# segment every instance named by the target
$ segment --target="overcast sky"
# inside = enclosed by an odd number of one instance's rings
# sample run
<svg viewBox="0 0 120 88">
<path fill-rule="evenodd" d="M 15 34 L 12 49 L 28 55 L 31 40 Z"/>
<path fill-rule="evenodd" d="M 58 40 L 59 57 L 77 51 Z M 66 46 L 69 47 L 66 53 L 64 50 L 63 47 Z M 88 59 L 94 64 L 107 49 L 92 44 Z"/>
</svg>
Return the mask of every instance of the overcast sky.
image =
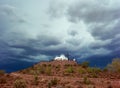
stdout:
<svg viewBox="0 0 120 88">
<path fill-rule="evenodd" d="M 110 56 L 119 57 L 120 53 L 120 0 L 0 0 L 0 61 L 4 62 L 8 60 L 13 60 L 17 59 L 26 61 L 35 62 L 40 60 L 51 59 L 57 55 L 62 54 L 69 52 L 70 54 L 78 59 L 86 59 L 91 57 L 94 58 L 94 56 Z"/>
</svg>

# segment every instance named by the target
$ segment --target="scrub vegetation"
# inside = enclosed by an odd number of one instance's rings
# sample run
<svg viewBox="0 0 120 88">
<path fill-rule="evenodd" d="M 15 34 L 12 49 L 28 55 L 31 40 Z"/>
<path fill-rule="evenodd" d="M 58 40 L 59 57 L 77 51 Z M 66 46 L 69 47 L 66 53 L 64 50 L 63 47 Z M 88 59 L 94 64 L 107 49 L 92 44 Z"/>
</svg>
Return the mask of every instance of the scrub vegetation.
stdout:
<svg viewBox="0 0 120 88">
<path fill-rule="evenodd" d="M 119 85 L 120 77 L 120 59 L 118 58 L 115 59 L 103 69 L 101 69 L 97 67 L 89 67 L 89 62 L 84 62 L 80 64 L 78 64 L 74 61 L 57 61 L 45 62 L 41 62 L 29 68 L 15 72 L 8 74 L 4 72 L 6 71 L 0 70 L 0 88 L 39 88 L 37 87 L 44 88 L 100 88 L 120 88 L 120 83 Z"/>
</svg>

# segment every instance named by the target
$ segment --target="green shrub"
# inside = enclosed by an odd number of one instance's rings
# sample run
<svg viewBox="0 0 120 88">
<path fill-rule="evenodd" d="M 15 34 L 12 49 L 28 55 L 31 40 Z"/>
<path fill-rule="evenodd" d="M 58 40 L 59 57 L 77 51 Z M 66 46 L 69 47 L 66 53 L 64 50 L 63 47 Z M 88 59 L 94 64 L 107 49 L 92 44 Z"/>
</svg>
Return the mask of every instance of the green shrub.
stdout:
<svg viewBox="0 0 120 88">
<path fill-rule="evenodd" d="M 40 66 L 38 69 L 37 69 L 40 74 L 44 74 L 45 72 L 45 67 Z"/>
<path fill-rule="evenodd" d="M 14 83 L 14 88 L 27 88 L 26 83 L 25 81 L 21 79 L 17 79 Z"/>
<path fill-rule="evenodd" d="M 87 70 L 88 73 L 91 73 L 91 76 L 89 77 L 97 78 L 98 77 L 98 73 L 102 71 L 100 70 L 102 69 L 95 67 L 90 68 L 92 67 L 88 67 Z"/>
<path fill-rule="evenodd" d="M 52 86 L 56 86 L 58 83 L 58 79 L 56 78 L 51 79 L 48 83 L 47 88 L 52 88 Z"/>
<path fill-rule="evenodd" d="M 106 68 L 104 68 L 103 71 L 106 72 L 109 70 Z"/>
<path fill-rule="evenodd" d="M 78 71 L 80 74 L 85 74 L 86 73 L 85 69 L 81 68 L 79 68 Z"/>
<path fill-rule="evenodd" d="M 34 70 L 30 70 L 29 72 L 32 76 L 33 74 L 34 76 L 35 72 Z"/>
<path fill-rule="evenodd" d="M 101 72 L 101 69 L 96 67 L 88 67 L 87 70 L 88 73 L 97 73 Z"/>
<path fill-rule="evenodd" d="M 46 67 L 45 72 L 47 75 L 51 75 L 52 73 L 52 68 L 50 67 Z"/>
<path fill-rule="evenodd" d="M 54 86 L 58 84 L 58 79 L 57 78 L 53 78 L 50 82 L 51 86 Z"/>
<path fill-rule="evenodd" d="M 74 72 L 73 67 L 69 66 L 71 67 L 68 67 L 65 71 L 68 73 L 73 73 Z"/>
<path fill-rule="evenodd" d="M 38 85 L 39 81 L 38 80 L 38 75 L 36 73 L 34 76 L 34 84 L 37 85 Z"/>
<path fill-rule="evenodd" d="M 100 68 L 95 67 L 94 70 L 95 73 L 98 73 L 102 71 Z"/>
<path fill-rule="evenodd" d="M 91 74 L 93 78 L 98 78 L 98 77 L 97 73 L 93 73 Z"/>
<path fill-rule="evenodd" d="M 0 75 L 4 75 L 5 73 L 5 71 L 4 70 L 0 70 Z"/>
<path fill-rule="evenodd" d="M 84 77 L 83 79 L 83 83 L 88 85 L 92 82 L 86 77 Z"/>
<path fill-rule="evenodd" d="M 87 71 L 88 73 L 92 73 L 93 71 L 93 69 L 89 67 L 88 66 Z"/>
<path fill-rule="evenodd" d="M 48 88 L 51 88 L 51 83 L 49 81 L 48 86 Z"/>
<path fill-rule="evenodd" d="M 89 62 L 84 62 L 80 65 L 84 68 L 87 68 L 89 66 Z"/>
<path fill-rule="evenodd" d="M 120 72 L 120 58 L 115 58 L 117 59 L 113 59 L 112 63 L 107 65 L 107 68 L 109 71 Z"/>
</svg>

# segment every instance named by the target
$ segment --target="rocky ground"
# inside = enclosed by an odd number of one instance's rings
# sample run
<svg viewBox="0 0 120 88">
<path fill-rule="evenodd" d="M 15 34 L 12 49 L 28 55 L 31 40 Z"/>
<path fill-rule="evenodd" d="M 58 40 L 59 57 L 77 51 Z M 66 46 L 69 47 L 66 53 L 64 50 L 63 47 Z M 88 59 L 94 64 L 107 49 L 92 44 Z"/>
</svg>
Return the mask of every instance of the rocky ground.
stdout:
<svg viewBox="0 0 120 88">
<path fill-rule="evenodd" d="M 84 65 L 78 65 L 76 62 L 72 61 L 54 61 L 50 62 L 42 62 L 35 65 L 27 69 L 22 70 L 17 72 L 15 72 L 8 74 L 4 74 L 0 75 L 0 88 L 120 88 L 120 73 L 114 72 L 110 72 L 106 70 L 101 70 L 98 68 L 93 68 L 87 67 Z"/>
</svg>

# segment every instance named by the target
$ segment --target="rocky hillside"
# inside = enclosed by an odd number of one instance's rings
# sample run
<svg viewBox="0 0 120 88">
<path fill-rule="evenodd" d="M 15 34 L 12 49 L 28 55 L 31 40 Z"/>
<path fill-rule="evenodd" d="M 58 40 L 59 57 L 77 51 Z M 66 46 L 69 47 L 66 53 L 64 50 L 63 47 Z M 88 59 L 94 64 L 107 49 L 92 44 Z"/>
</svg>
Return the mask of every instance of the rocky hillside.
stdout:
<svg viewBox="0 0 120 88">
<path fill-rule="evenodd" d="M 106 69 L 102 70 L 98 68 L 92 68 L 88 67 L 88 63 L 87 62 L 81 63 L 83 64 L 78 64 L 74 61 L 69 61 L 65 60 L 63 61 L 57 61 L 45 62 L 41 62 L 29 68 L 16 72 L 15 72 L 8 74 L 1 74 L 0 79 L 0 88 L 120 88 L 120 73 L 118 72 L 111 72 Z"/>
</svg>

